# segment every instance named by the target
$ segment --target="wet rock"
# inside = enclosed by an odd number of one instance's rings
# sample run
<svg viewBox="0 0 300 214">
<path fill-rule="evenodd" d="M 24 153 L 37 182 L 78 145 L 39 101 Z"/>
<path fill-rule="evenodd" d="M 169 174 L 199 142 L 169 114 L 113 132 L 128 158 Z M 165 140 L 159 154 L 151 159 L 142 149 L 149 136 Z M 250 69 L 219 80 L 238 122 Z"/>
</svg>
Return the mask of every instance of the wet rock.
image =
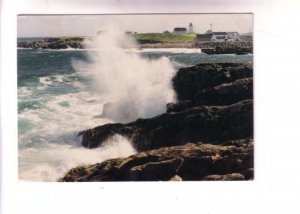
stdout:
<svg viewBox="0 0 300 214">
<path fill-rule="evenodd" d="M 179 180 L 187 181 L 192 180 L 246 180 L 252 176 L 242 174 L 253 168 L 253 160 L 249 166 L 247 157 L 253 152 L 253 143 L 252 139 L 243 139 L 245 140 L 235 142 L 231 145 L 215 145 L 199 143 L 194 144 L 190 143 L 181 146 L 165 147 L 140 153 L 124 158 L 118 158 L 105 161 L 104 162 L 88 166 L 82 166 L 72 169 L 62 178 L 58 181 L 70 182 L 91 181 L 156 181 Z M 220 162 L 226 170 L 221 170 Z"/>
<path fill-rule="evenodd" d="M 194 143 L 200 141 L 218 144 L 227 140 L 232 140 L 250 137 L 253 136 L 253 100 L 245 100 L 229 106 L 199 106 L 187 109 L 183 111 L 167 113 L 148 119 L 139 119 L 133 122 L 125 124 L 118 123 L 114 124 L 108 124 L 84 131 L 79 133 L 82 137 L 82 145 L 89 148 L 94 148 L 102 145 L 103 142 L 113 135 L 118 134 L 127 137 L 131 139 L 135 148 L 139 151 L 144 151 L 161 147 L 180 145 L 190 142 Z"/>
</svg>

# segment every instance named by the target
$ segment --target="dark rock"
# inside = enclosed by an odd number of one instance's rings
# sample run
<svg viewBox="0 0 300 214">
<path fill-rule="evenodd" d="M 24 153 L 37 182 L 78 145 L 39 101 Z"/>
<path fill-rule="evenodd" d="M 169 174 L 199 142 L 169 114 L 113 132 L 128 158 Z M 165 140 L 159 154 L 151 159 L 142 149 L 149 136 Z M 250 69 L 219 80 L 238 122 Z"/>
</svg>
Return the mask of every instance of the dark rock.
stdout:
<svg viewBox="0 0 300 214">
<path fill-rule="evenodd" d="M 251 99 L 253 98 L 253 79 L 251 78 L 247 78 L 243 79 L 239 79 L 233 82 L 221 84 L 212 88 L 209 88 L 198 91 L 193 99 L 193 102 L 197 105 L 229 105 L 242 100 Z"/>
<path fill-rule="evenodd" d="M 66 43 L 62 42 L 52 42 L 54 43 L 49 43 L 47 46 L 47 48 L 52 49 L 64 49 L 68 48 L 68 45 Z"/>
<path fill-rule="evenodd" d="M 18 43 L 18 47 L 27 48 L 31 48 L 38 49 L 36 48 L 49 49 L 65 49 L 70 47 L 73 48 L 81 48 L 82 50 L 83 46 L 81 43 L 82 43 L 84 39 L 83 37 L 74 37 L 66 38 L 62 37 L 59 37 L 55 38 L 47 38 L 39 41 L 27 42 L 20 42 Z"/>
<path fill-rule="evenodd" d="M 253 143 L 252 139 L 243 139 L 245 140 L 235 142 L 231 145 L 215 145 L 198 143 L 196 144 L 189 143 L 184 145 L 171 147 L 165 147 L 140 153 L 124 158 L 118 158 L 109 160 L 90 166 L 82 166 L 72 169 L 62 178 L 58 181 L 70 182 L 79 181 L 156 181 L 179 180 L 187 181 L 188 180 L 245 180 L 252 177 L 248 175 L 244 175 L 245 172 L 249 173 L 253 167 L 253 162 L 250 166 L 246 157 L 252 157 L 253 149 Z M 222 167 L 227 169 L 223 171 Z M 218 166 L 222 163 L 225 165 Z"/>
<path fill-rule="evenodd" d="M 175 91 L 177 95 L 178 100 L 193 100 L 194 96 L 201 90 L 214 87 L 224 83 L 232 82 L 238 79 L 245 78 L 251 78 L 253 75 L 252 63 L 210 63 L 208 64 L 200 64 L 192 67 L 180 68 L 176 75 L 173 79 L 173 86 Z"/>
<path fill-rule="evenodd" d="M 189 100 L 181 100 L 175 103 L 168 103 L 166 108 L 166 112 L 168 113 L 173 112 L 179 112 L 195 106 L 193 102 Z"/>
<path fill-rule="evenodd" d="M 253 43 L 250 41 L 230 41 L 218 42 L 210 41 L 208 42 L 197 42 L 196 47 L 199 47 L 203 53 L 210 54 L 237 54 L 239 55 L 244 54 L 248 54 L 253 53 Z"/>
<path fill-rule="evenodd" d="M 218 144 L 227 140 L 232 140 L 250 137 L 253 136 L 253 104 L 252 100 L 246 100 L 229 106 L 199 106 L 179 112 L 166 113 L 149 119 L 140 119 L 130 123 L 124 124 L 117 123 L 115 124 L 108 124 L 84 131 L 78 134 L 82 136 L 82 145 L 89 148 L 94 148 L 99 146 L 110 137 L 117 134 L 130 138 L 138 151 L 142 151 L 167 146 L 181 145 L 190 142 L 194 143 L 200 141 Z"/>
</svg>

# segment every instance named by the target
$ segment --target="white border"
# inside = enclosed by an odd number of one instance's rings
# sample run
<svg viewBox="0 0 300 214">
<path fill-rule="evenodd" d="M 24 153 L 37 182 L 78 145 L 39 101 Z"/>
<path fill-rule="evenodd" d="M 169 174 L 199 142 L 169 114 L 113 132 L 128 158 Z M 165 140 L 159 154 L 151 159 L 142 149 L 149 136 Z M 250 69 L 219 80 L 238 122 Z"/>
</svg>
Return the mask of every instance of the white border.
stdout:
<svg viewBox="0 0 300 214">
<path fill-rule="evenodd" d="M 121 0 L 112 1 L 80 0 L 69 1 L 12 0 L 3 0 L 1 7 L 1 136 L 1 213 L 43 214 L 70 213 L 74 214 L 91 213 L 181 213 L 250 213 L 300 213 L 298 205 L 300 188 L 299 139 L 298 135 L 300 114 L 299 97 L 300 88 L 299 79 L 300 66 L 298 49 L 299 21 L 299 3 L 295 1 L 240 1 L 232 2 L 216 0 L 212 1 L 206 1 L 188 0 L 184 1 L 158 0 L 151 1 L 133 0 L 129 1 Z M 225 182 L 141 183 L 83 183 L 79 184 L 51 183 L 18 183 L 17 176 L 17 136 L 16 37 L 16 14 L 75 14 L 128 13 L 147 13 L 149 12 L 169 13 L 173 12 L 188 13 L 253 12 L 255 23 L 254 33 L 255 39 L 254 49 L 255 83 L 255 182 Z"/>
</svg>

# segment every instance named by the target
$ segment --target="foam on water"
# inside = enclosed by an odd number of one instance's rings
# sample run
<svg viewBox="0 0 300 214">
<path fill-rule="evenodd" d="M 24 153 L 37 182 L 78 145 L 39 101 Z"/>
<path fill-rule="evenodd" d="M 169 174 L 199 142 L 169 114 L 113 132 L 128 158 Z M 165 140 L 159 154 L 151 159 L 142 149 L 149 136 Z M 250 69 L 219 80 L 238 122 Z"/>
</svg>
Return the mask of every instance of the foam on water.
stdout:
<svg viewBox="0 0 300 214">
<path fill-rule="evenodd" d="M 43 106 L 37 109 L 27 109 L 19 115 L 19 120 L 25 119 L 29 120 L 36 125 L 36 129 L 32 130 L 24 136 L 20 135 L 20 143 L 23 144 L 28 141 L 25 139 L 30 139 L 32 134 L 39 135 L 58 135 L 63 133 L 67 133 L 79 131 L 112 121 L 108 119 L 104 118 L 96 118 L 100 113 L 101 115 L 103 103 L 107 101 L 104 97 L 102 100 L 101 96 L 96 96 L 88 92 L 81 92 L 79 93 L 73 93 L 58 95 L 53 98 L 48 100 Z"/>
<path fill-rule="evenodd" d="M 154 52 L 165 53 L 163 52 L 170 53 L 201 53 L 201 49 L 199 48 L 146 48 L 142 49 L 132 49 L 128 50 L 128 52 L 145 53 L 152 52 L 156 53 Z"/>
<path fill-rule="evenodd" d="M 42 149 L 32 148 L 33 147 L 24 149 L 19 153 L 19 158 L 23 160 L 20 162 L 20 166 L 19 177 L 21 181 L 55 181 L 59 178 L 63 176 L 69 170 L 74 167 L 81 165 L 98 163 L 108 159 L 121 157 L 125 157 L 136 153 L 129 140 L 119 135 L 115 135 L 104 143 L 103 146 L 92 150 L 76 146 L 70 145 L 56 145 L 50 144 L 46 147 Z"/>
</svg>

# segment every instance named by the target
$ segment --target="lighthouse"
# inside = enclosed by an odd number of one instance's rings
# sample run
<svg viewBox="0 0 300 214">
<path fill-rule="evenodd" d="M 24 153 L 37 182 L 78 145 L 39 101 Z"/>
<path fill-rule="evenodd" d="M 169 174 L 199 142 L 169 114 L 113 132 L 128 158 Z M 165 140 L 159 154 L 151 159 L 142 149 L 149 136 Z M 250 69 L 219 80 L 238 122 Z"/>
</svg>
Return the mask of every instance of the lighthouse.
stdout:
<svg viewBox="0 0 300 214">
<path fill-rule="evenodd" d="M 191 23 L 189 23 L 188 29 L 188 33 L 193 33 L 194 32 L 193 29 L 193 24 Z"/>
</svg>

